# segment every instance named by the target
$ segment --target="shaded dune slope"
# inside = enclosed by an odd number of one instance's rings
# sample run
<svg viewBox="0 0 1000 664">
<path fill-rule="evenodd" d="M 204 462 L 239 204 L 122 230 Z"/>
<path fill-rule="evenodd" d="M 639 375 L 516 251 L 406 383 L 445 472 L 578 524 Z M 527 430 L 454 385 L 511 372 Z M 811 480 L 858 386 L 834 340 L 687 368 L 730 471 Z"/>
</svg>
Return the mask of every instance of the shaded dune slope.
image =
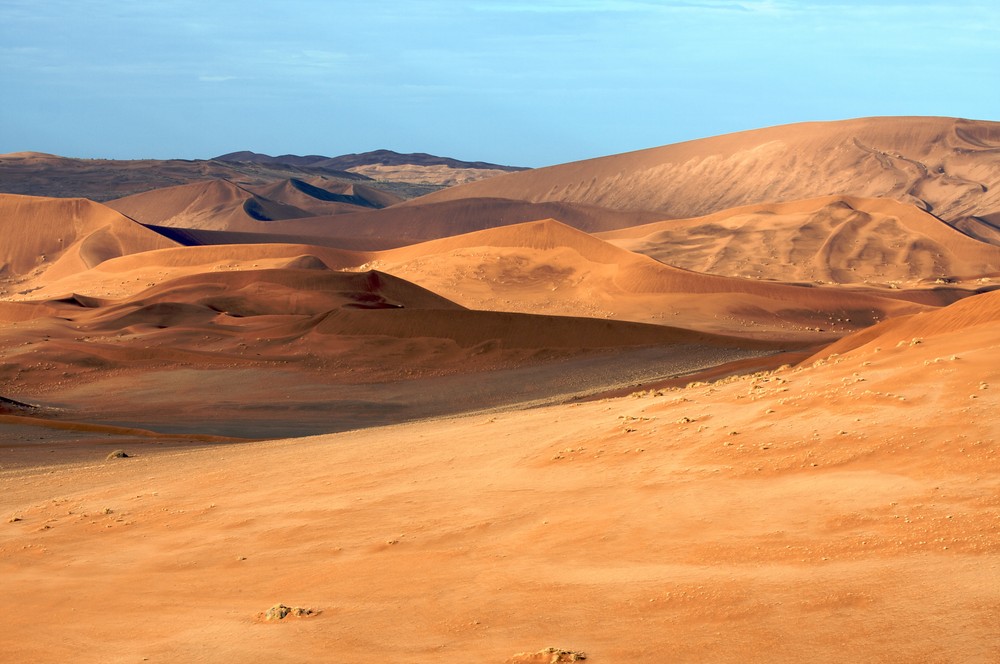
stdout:
<svg viewBox="0 0 1000 664">
<path fill-rule="evenodd" d="M 330 181 L 319 177 L 307 179 L 294 178 L 262 186 L 250 187 L 246 188 L 259 196 L 307 211 L 312 215 L 319 216 L 354 212 L 361 208 L 376 209 L 385 207 L 403 201 L 399 196 L 360 184 Z"/>
</svg>

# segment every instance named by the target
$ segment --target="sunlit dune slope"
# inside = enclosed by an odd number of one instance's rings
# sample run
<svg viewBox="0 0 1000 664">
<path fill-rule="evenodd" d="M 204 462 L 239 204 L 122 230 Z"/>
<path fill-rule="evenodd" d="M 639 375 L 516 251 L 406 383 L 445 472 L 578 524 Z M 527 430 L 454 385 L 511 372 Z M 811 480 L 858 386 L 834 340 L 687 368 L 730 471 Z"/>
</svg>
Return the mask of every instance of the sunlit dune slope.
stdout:
<svg viewBox="0 0 1000 664">
<path fill-rule="evenodd" d="M 109 259 L 124 255 L 175 246 L 176 244 L 100 204 L 84 199 L 56 199 L 5 194 L 0 197 L 0 275 L 15 282 L 44 275 L 46 279 L 56 279 L 96 266 Z"/>
<path fill-rule="evenodd" d="M 839 195 L 815 199 L 747 206 L 693 219 L 663 221 L 600 234 L 601 238 L 623 248 L 647 255 L 668 264 L 705 273 L 779 280 L 850 284 L 875 284 L 912 287 L 933 280 L 961 281 L 1000 276 L 1000 248 L 972 239 L 920 209 L 888 199 L 866 199 Z"/>
<path fill-rule="evenodd" d="M 814 332 L 816 327 L 844 332 L 917 307 L 910 303 L 891 300 L 869 293 L 840 293 L 829 290 L 710 275 L 680 269 L 622 249 L 551 219 L 471 233 L 373 254 L 367 266 L 383 270 L 419 284 L 470 308 L 614 318 L 694 327 L 705 331 L 795 335 Z"/>
<path fill-rule="evenodd" d="M 0 558 L 6 599 L 1 610 L 0 650 L 21 661 L 63 662 L 85 652 L 98 661 L 181 660 L 195 653 L 206 662 L 322 661 L 331 651 L 346 662 L 400 654 L 413 663 L 540 661 L 513 656 L 553 647 L 586 653 L 588 662 L 797 662 L 810 661 L 991 662 L 997 656 L 1000 546 L 997 398 L 1000 370 L 994 295 L 988 293 L 910 320 L 936 321 L 921 343 L 871 345 L 779 371 L 624 398 L 434 420 L 319 437 L 161 453 L 130 446 L 132 458 L 105 460 L 106 450 L 83 463 L 4 472 Z M 260 615 L 278 602 L 316 610 L 311 616 L 265 622 Z M 92 608 L 112 605 L 130 628 Z M 992 313 L 980 321 L 965 317 L 976 303 Z"/>
<path fill-rule="evenodd" d="M 825 349 L 820 355 L 842 354 L 861 348 L 892 347 L 902 345 L 919 345 L 927 338 L 955 334 L 971 334 L 973 329 L 1000 346 L 1000 340 L 996 332 L 996 326 L 1000 319 L 1000 290 L 965 299 L 940 310 L 923 312 L 884 322 L 844 338 Z"/>
<path fill-rule="evenodd" d="M 749 204 L 785 201 L 837 194 L 874 198 L 889 198 L 929 210 L 947 222 L 972 228 L 983 225 L 975 219 L 1000 213 L 1000 123 L 934 117 L 882 117 L 833 122 L 794 124 L 737 133 L 505 175 L 436 192 L 403 205 L 469 198 L 498 197 L 536 202 L 553 201 L 586 203 L 614 209 L 654 210 L 669 218 L 689 218 Z"/>
</svg>

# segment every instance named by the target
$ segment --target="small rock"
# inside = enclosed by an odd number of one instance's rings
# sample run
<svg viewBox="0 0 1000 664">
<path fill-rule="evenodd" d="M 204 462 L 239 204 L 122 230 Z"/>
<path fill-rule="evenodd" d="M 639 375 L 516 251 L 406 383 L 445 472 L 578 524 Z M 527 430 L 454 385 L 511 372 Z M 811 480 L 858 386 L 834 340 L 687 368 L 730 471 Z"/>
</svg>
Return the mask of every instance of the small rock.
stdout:
<svg viewBox="0 0 1000 664">
<path fill-rule="evenodd" d="M 586 654 L 582 652 L 565 650 L 551 647 L 549 647 L 535 653 L 518 653 L 508 660 L 508 664 L 557 664 L 567 662 L 573 662 L 587 660 Z"/>
<path fill-rule="evenodd" d="M 131 456 L 123 450 L 119 449 L 111 452 L 106 458 L 106 460 L 110 460 L 122 458 L 128 458 Z"/>
<path fill-rule="evenodd" d="M 294 617 L 303 617 L 312 615 L 316 612 L 312 609 L 297 607 L 290 607 L 283 604 L 277 604 L 266 611 L 263 616 L 264 620 L 280 620 L 284 619 L 290 615 Z"/>
</svg>

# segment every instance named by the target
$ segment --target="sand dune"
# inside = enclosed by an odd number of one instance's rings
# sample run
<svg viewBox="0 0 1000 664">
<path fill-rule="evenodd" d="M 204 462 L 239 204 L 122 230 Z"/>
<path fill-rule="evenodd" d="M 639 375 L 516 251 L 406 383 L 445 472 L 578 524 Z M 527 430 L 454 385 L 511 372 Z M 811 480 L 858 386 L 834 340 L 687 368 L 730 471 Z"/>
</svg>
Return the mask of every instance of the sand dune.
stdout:
<svg viewBox="0 0 1000 664">
<path fill-rule="evenodd" d="M 378 209 L 401 202 L 402 198 L 393 194 L 360 184 L 339 182 L 320 177 L 314 177 L 307 181 L 294 178 L 264 186 L 247 188 L 255 193 L 270 200 L 277 201 L 307 211 L 314 216 L 320 216 L 356 212 L 359 208 Z"/>
<path fill-rule="evenodd" d="M 106 448 L 77 464 L 4 471 L 0 560 L 6 594 L 0 649 L 21 661 L 63 662 L 85 652 L 102 661 L 177 659 L 196 653 L 206 661 L 319 661 L 332 652 L 348 662 L 404 653 L 411 662 L 514 661 L 515 653 L 538 653 L 547 647 L 587 653 L 587 661 L 801 662 L 805 651 L 812 661 L 991 661 L 1000 641 L 995 615 L 1000 599 L 992 570 L 1000 559 L 995 448 L 999 355 L 989 325 L 957 325 L 950 334 L 928 335 L 922 344 L 863 349 L 802 367 L 635 397 L 438 420 L 303 439 L 187 450 L 130 447 L 133 458 L 105 460 Z M 316 610 L 313 615 L 268 623 L 257 617 L 277 602 Z M 930 315 L 948 326 L 955 312 L 996 299 L 984 294 Z M 91 608 L 113 605 L 118 621 Z M 41 446 L 56 445 L 56 431 Z"/>
<path fill-rule="evenodd" d="M 853 197 L 835 196 L 783 203 L 761 204 L 728 210 L 695 219 L 665 221 L 603 233 L 599 237 L 628 250 L 647 255 L 668 264 L 705 273 L 776 280 L 913 287 L 937 280 L 955 282 L 1000 277 L 1000 249 L 964 235 L 922 210 L 887 199 L 862 199 Z"/>
<path fill-rule="evenodd" d="M 381 252 L 352 252 L 315 246 L 274 244 L 185 247 L 117 259 L 90 270 L 44 284 L 22 299 L 55 298 L 71 292 L 93 297 L 131 298 L 148 286 L 192 273 L 284 268 L 311 264 L 336 270 L 382 270 L 473 309 L 621 320 L 695 329 L 710 333 L 785 340 L 792 343 L 829 340 L 884 318 L 951 301 L 963 293 L 930 293 L 914 299 L 924 304 L 907 301 L 912 291 L 901 290 L 890 299 L 875 292 L 839 291 L 701 274 L 673 267 L 617 247 L 551 219 L 495 228 Z"/>
<path fill-rule="evenodd" d="M 483 168 L 466 168 L 458 169 L 444 165 L 423 165 L 415 164 L 395 165 L 369 164 L 349 168 L 348 170 L 379 181 L 393 181 L 451 186 L 482 180 L 507 173 L 511 169 Z"/>
<path fill-rule="evenodd" d="M 884 347 L 912 346 L 924 343 L 925 339 L 942 336 L 972 334 L 975 329 L 985 340 L 996 339 L 996 324 L 1000 319 L 1000 291 L 994 291 L 961 301 L 939 310 L 923 312 L 882 323 L 844 338 L 824 349 L 819 355 L 844 354 L 859 348 L 870 349 Z M 952 358 L 935 358 L 939 361 Z"/>
<path fill-rule="evenodd" d="M 316 246 L 275 243 L 180 247 L 145 252 L 141 255 L 127 256 L 105 262 L 93 269 L 74 273 L 62 278 L 42 281 L 28 293 L 10 296 L 11 300 L 35 301 L 62 297 L 69 293 L 78 293 L 87 296 L 115 299 L 126 299 L 165 281 L 200 273 L 211 273 L 265 269 L 345 269 L 363 265 L 371 254 Z"/>
<path fill-rule="evenodd" d="M 249 223 L 240 215 L 219 217 L 216 222 L 205 224 L 205 228 L 178 227 L 166 233 L 186 236 L 190 244 L 269 242 L 315 244 L 352 249 L 376 250 L 400 247 L 419 242 L 491 228 L 546 218 L 555 218 L 574 227 L 590 232 L 617 229 L 661 220 L 661 215 L 653 213 L 615 211 L 586 205 L 562 203 L 543 203 L 537 204 L 498 199 L 479 199 L 399 208 L 370 209 L 338 207 L 339 214 L 273 221 L 264 223 Z M 350 190 L 361 192 L 362 197 L 380 202 L 361 187 L 355 186 Z M 146 196 L 155 197 L 157 192 L 152 192 Z M 143 221 L 155 225 L 156 221 Z"/>
<path fill-rule="evenodd" d="M 510 174 L 437 192 L 413 201 L 417 204 L 473 198 L 496 197 L 538 202 L 553 201 L 584 203 L 615 209 L 654 210 L 669 218 L 688 218 L 755 203 L 796 200 L 836 194 L 872 198 L 888 198 L 923 208 L 954 225 L 979 224 L 971 218 L 998 213 L 1000 204 L 1000 123 L 944 118 L 887 117 L 782 126 L 713 137 L 651 149 Z"/>
<path fill-rule="evenodd" d="M 23 287 L 23 282 L 38 278 L 56 279 L 93 267 L 114 257 L 177 245 L 101 204 L 82 199 L 57 199 L 12 195 L 0 195 L 0 233 L 4 238 L 0 250 L 0 275 L 6 283 L 0 285 L 0 292 Z"/>
<path fill-rule="evenodd" d="M 244 230 L 256 228 L 260 223 L 279 219 L 292 219 L 312 216 L 310 212 L 254 194 L 248 190 L 225 180 L 214 180 L 169 187 L 110 201 L 108 206 L 141 223 L 185 228 L 227 230 Z"/>
<path fill-rule="evenodd" d="M 675 325 L 713 332 L 816 339 L 869 325 L 874 321 L 908 310 L 914 304 L 886 299 L 874 293 L 836 291 L 701 274 L 677 268 L 619 248 L 551 219 L 476 232 L 372 254 L 366 266 L 383 270 L 424 286 L 470 308 L 610 318 Z"/>
<path fill-rule="evenodd" d="M 492 405 L 602 389 L 651 376 L 662 377 L 776 351 L 785 346 L 656 325 L 499 312 L 470 311 L 414 284 L 377 272 L 348 273 L 331 271 L 318 257 L 306 255 L 289 262 L 292 267 L 205 272 L 191 269 L 120 299 L 78 293 L 41 301 L 0 303 L 0 355 L 10 361 L 0 367 L 0 376 L 12 396 L 54 409 L 56 419 L 162 431 L 182 430 L 214 435 L 260 437 L 261 429 L 283 435 L 311 433 L 486 407 Z M 397 394 L 394 407 L 383 408 L 378 394 L 386 388 Z M 400 387 L 359 387 L 388 381 L 404 381 Z M 520 383 L 531 372 L 543 374 L 528 387 Z M 152 252 L 163 258 L 184 255 L 183 251 Z M 123 390 L 130 392 L 128 400 L 107 399 Z M 424 383 L 452 376 L 449 383 Z"/>
</svg>

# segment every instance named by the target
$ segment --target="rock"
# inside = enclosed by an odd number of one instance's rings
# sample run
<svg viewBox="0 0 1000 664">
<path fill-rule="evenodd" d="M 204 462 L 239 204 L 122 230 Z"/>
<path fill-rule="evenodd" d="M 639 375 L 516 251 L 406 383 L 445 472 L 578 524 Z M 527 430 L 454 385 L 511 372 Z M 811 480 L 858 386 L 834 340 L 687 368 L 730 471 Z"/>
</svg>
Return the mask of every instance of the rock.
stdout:
<svg viewBox="0 0 1000 664">
<path fill-rule="evenodd" d="M 282 620 L 289 616 L 298 617 L 305 617 L 316 613 L 313 609 L 298 607 L 290 607 L 283 604 L 277 604 L 267 610 L 263 615 L 264 620 Z"/>
<path fill-rule="evenodd" d="M 508 664 L 557 664 L 567 662 L 573 662 L 587 660 L 586 654 L 582 652 L 565 650 L 551 647 L 549 647 L 535 653 L 518 653 L 508 660 Z"/>
</svg>

